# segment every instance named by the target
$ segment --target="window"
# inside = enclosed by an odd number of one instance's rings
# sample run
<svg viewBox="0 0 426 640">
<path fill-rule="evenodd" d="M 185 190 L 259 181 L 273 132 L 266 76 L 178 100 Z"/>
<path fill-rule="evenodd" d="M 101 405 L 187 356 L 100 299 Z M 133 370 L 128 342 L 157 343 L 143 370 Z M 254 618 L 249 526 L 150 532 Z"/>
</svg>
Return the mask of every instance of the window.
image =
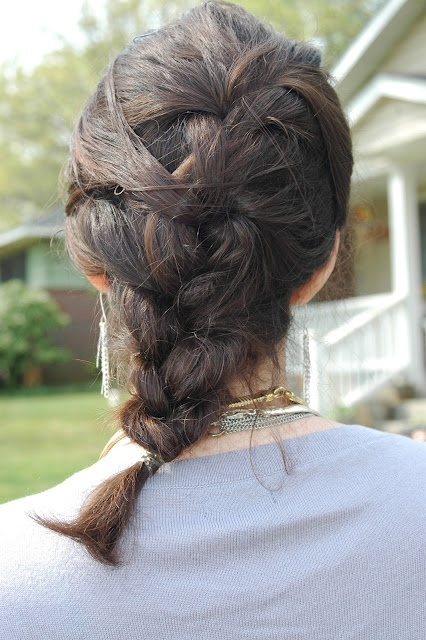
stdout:
<svg viewBox="0 0 426 640">
<path fill-rule="evenodd" d="M 25 252 L 11 256 L 7 257 L 0 260 L 0 281 L 3 282 L 13 279 L 25 280 L 26 272 L 26 256 Z"/>
</svg>

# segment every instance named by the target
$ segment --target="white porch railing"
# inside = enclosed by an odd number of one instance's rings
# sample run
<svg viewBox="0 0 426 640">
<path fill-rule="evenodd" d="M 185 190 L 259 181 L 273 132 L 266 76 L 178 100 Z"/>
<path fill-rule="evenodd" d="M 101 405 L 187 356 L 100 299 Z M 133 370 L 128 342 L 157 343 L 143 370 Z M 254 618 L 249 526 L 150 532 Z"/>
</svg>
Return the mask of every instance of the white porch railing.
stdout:
<svg viewBox="0 0 426 640">
<path fill-rule="evenodd" d="M 293 385 L 300 391 L 302 376 L 302 357 L 301 338 L 303 326 L 307 327 L 310 337 L 310 405 L 326 416 L 334 406 L 349 407 L 366 398 L 386 383 L 405 371 L 409 363 L 408 314 L 405 296 L 386 294 L 336 302 L 308 305 L 306 313 L 297 312 L 293 331 L 290 337 L 287 358 L 287 373 Z M 296 368 L 291 365 L 297 362 Z"/>
</svg>

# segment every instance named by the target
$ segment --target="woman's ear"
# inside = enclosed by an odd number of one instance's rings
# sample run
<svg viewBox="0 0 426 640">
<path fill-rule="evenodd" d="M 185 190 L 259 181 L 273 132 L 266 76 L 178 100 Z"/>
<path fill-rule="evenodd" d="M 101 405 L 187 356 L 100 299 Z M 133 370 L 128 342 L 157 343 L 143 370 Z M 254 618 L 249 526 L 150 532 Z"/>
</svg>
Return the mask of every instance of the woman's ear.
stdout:
<svg viewBox="0 0 426 640">
<path fill-rule="evenodd" d="M 108 292 L 110 287 L 108 279 L 105 274 L 101 274 L 93 276 L 86 275 L 87 278 L 99 292 L 104 293 Z"/>
<path fill-rule="evenodd" d="M 313 274 L 309 281 L 294 291 L 290 300 L 290 304 L 296 306 L 300 306 L 305 304 L 311 300 L 322 288 L 325 284 L 333 271 L 335 266 L 340 244 L 340 231 L 337 231 L 334 246 L 327 262 Z"/>
</svg>

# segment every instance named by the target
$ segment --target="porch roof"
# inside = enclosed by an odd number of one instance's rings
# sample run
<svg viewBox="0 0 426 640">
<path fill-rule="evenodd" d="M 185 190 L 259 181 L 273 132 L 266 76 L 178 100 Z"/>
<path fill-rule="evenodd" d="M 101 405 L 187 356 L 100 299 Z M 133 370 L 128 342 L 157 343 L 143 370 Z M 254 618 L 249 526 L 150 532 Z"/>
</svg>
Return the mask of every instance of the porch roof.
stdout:
<svg viewBox="0 0 426 640">
<path fill-rule="evenodd" d="M 348 103 L 369 79 L 392 50 L 396 42 L 400 40 L 408 30 L 424 12 L 424 3 L 418 0 L 390 0 L 367 25 L 354 40 L 332 70 L 332 74 L 336 81 L 336 88 L 344 104 Z"/>
<path fill-rule="evenodd" d="M 8 253 L 13 249 L 31 244 L 34 240 L 41 239 L 50 239 L 58 235 L 62 235 L 63 231 L 65 217 L 62 208 L 51 213 L 27 222 L 17 227 L 4 231 L 0 233 L 0 253 Z"/>
<path fill-rule="evenodd" d="M 397 74 L 381 73 L 374 77 L 357 95 L 348 105 L 347 110 L 352 127 L 356 125 L 371 108 L 375 106 L 380 99 L 386 98 L 426 105 L 426 77 L 405 76 Z"/>
</svg>

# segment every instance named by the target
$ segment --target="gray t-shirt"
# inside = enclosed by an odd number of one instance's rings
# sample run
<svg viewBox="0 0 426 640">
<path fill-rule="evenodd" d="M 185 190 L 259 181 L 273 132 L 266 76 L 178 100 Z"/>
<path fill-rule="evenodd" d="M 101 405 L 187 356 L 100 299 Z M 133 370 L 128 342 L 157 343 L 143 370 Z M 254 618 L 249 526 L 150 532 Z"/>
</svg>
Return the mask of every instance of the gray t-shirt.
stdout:
<svg viewBox="0 0 426 640">
<path fill-rule="evenodd" d="M 425 554 L 426 504 L 426 444 L 357 426 L 344 426 L 283 441 L 284 457 L 276 443 L 202 458 L 185 459 L 165 465 L 142 489 L 133 523 L 128 529 L 122 543 L 123 565 L 116 569 L 96 563 L 78 543 L 40 527 L 25 515 L 27 511 L 70 517 L 94 485 L 135 461 L 139 454 L 133 445 L 118 447 L 100 461 L 51 490 L 0 506 L 0 638 L 7 640 L 240 640 L 426 640 L 426 563 Z"/>
</svg>

